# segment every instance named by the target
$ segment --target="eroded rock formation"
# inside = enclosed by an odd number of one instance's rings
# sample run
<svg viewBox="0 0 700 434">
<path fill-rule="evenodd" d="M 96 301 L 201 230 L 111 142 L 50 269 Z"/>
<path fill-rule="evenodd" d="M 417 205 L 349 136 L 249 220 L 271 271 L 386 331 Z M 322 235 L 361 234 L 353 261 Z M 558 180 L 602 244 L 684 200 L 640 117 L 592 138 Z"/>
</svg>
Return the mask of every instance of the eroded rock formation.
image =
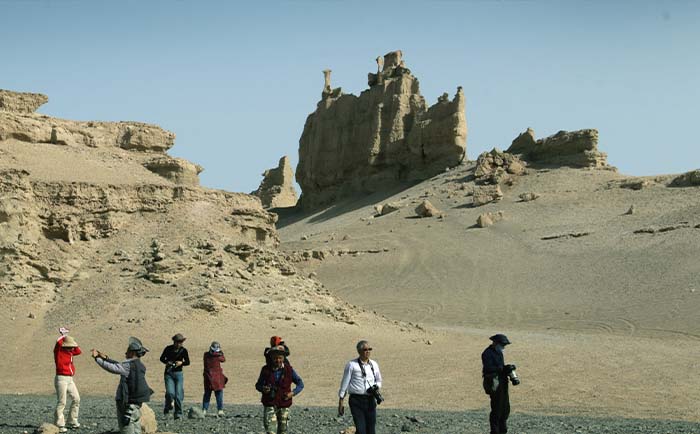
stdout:
<svg viewBox="0 0 700 434">
<path fill-rule="evenodd" d="M 534 131 L 529 128 L 525 132 L 520 134 L 512 143 L 506 152 L 513 154 L 517 154 L 528 163 L 549 166 L 558 166 L 600 168 L 613 168 L 607 164 L 607 154 L 598 151 L 598 131 L 594 129 L 585 129 L 571 132 L 560 131 L 553 135 L 536 141 Z"/>
<path fill-rule="evenodd" d="M 258 189 L 251 193 L 260 198 L 264 208 L 284 208 L 296 206 L 297 201 L 297 197 L 294 185 L 294 174 L 288 157 L 284 156 L 279 161 L 278 167 L 266 170 L 262 175 L 263 179 Z"/>
<path fill-rule="evenodd" d="M 16 92 L 0 89 L 0 111 L 6 111 L 20 113 L 33 113 L 42 105 L 49 101 L 46 95 L 35 93 Z"/>
<path fill-rule="evenodd" d="M 440 97 L 437 103 L 429 107 L 420 93 L 418 80 L 405 65 L 400 51 L 394 51 L 378 59 L 378 72 L 368 74 L 369 87 L 358 96 L 350 94 L 344 95 L 340 88 L 332 89 L 330 83 L 330 70 L 324 71 L 325 81 L 321 100 L 317 105 L 316 111 L 308 116 L 300 141 L 299 162 L 296 172 L 296 179 L 302 189 L 301 204 L 304 209 L 311 209 L 328 204 L 342 197 L 379 191 L 401 181 L 425 179 L 460 163 L 465 154 L 467 130 L 465 114 L 465 99 L 461 86 L 451 101 L 446 93 Z"/>
</svg>

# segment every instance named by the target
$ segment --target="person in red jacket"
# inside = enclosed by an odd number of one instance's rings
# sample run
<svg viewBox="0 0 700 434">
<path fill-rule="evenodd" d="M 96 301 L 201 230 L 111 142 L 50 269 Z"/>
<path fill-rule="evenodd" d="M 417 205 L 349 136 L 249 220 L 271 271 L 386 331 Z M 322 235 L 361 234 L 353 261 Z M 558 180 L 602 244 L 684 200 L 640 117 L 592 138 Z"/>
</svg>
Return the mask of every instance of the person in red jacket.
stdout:
<svg viewBox="0 0 700 434">
<path fill-rule="evenodd" d="M 73 428 L 79 428 L 80 424 L 78 421 L 80 402 L 80 397 L 76 386 L 73 379 L 75 372 L 75 367 L 73 361 L 73 356 L 80 355 L 81 350 L 76 341 L 70 336 L 68 336 L 68 329 L 61 327 L 59 331 L 61 335 L 57 340 L 54 349 L 54 358 L 56 370 L 55 381 L 54 381 L 57 399 L 57 403 L 55 411 L 55 425 L 59 427 L 59 432 L 66 432 L 68 431 L 65 425 L 64 412 L 68 395 L 71 399 L 69 422 L 69 426 Z"/>
<path fill-rule="evenodd" d="M 276 420 L 276 434 L 287 434 L 288 418 L 293 396 L 298 395 L 304 388 L 303 381 L 289 363 L 285 361 L 286 348 L 280 345 L 271 348 L 269 352 L 272 359 L 272 365 L 266 364 L 262 367 L 258 380 L 255 387 L 262 394 L 261 401 L 264 407 L 264 427 L 267 434 L 275 434 L 273 424 Z M 292 392 L 291 386 L 293 382 L 296 386 Z"/>
<path fill-rule="evenodd" d="M 223 405 L 223 390 L 228 380 L 224 374 L 221 365 L 226 360 L 223 352 L 218 342 L 215 341 L 211 343 L 209 351 L 205 352 L 203 356 L 203 362 L 204 392 L 202 406 L 203 411 L 205 415 L 209 407 L 212 392 L 214 392 L 217 406 L 217 416 L 220 417 L 224 416 Z"/>
</svg>

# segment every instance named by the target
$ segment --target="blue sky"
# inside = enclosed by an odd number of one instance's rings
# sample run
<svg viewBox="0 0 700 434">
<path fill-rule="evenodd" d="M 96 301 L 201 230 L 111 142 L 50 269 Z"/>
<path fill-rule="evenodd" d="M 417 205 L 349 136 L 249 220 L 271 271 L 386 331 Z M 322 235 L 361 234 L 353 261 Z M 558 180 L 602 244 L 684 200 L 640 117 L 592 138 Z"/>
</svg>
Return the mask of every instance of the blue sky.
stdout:
<svg viewBox="0 0 700 434">
<path fill-rule="evenodd" d="M 540 138 L 562 130 L 597 128 L 600 132 L 600 149 L 609 154 L 609 162 L 630 176 L 682 172 L 700 167 L 700 139 L 695 128 L 700 118 L 700 1 L 402 1 L 380 2 L 346 1 L 156 1 L 0 0 L 0 88 L 46 93 L 51 100 L 39 111 L 56 117 L 85 120 L 132 120 L 155 123 L 177 134 L 176 146 L 169 152 L 205 166 L 201 183 L 212 188 L 249 192 L 257 187 L 263 170 L 275 166 L 282 155 L 289 155 L 296 166 L 298 142 L 307 115 L 314 111 L 323 85 L 322 69 L 333 69 L 332 86 L 357 94 L 366 88 L 367 73 L 376 70 L 375 57 L 401 48 L 407 65 L 420 80 L 422 93 L 431 105 L 443 91 L 452 95 L 462 85 L 467 99 L 468 158 L 495 147 L 506 148 L 517 134 L 531 126 Z"/>
</svg>

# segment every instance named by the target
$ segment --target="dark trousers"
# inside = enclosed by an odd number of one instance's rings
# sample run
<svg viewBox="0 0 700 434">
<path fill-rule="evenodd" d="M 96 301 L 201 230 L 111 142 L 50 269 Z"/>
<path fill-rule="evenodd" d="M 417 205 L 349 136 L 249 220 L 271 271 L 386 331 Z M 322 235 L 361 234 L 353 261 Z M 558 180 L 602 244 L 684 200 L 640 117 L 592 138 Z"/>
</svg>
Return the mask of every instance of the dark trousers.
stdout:
<svg viewBox="0 0 700 434">
<path fill-rule="evenodd" d="M 490 429 L 491 434 L 507 434 L 507 420 L 509 416 L 510 410 L 508 387 L 508 379 L 501 379 L 501 383 L 495 392 L 490 394 L 491 411 L 489 415 Z"/>
<path fill-rule="evenodd" d="M 376 409 L 377 405 L 374 397 L 366 395 L 357 395 L 351 394 L 349 400 L 349 405 L 356 430 L 356 434 L 375 434 L 376 416 Z"/>
</svg>

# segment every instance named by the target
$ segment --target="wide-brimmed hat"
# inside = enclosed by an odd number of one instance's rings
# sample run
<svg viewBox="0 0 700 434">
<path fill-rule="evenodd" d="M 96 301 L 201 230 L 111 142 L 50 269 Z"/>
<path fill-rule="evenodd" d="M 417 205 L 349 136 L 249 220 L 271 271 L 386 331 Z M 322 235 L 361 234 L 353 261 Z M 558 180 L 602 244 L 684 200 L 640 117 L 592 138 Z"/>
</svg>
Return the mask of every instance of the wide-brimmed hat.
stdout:
<svg viewBox="0 0 700 434">
<path fill-rule="evenodd" d="M 76 341 L 73 337 L 69 336 L 65 336 L 61 344 L 62 347 L 69 348 L 73 348 L 78 347 L 78 345 Z"/>
<path fill-rule="evenodd" d="M 130 337 L 129 340 L 127 351 L 134 351 L 142 355 L 149 351 L 148 349 L 144 347 L 142 343 L 138 338 L 134 337 Z"/>
<path fill-rule="evenodd" d="M 215 352 L 219 352 L 221 351 L 221 347 L 218 341 L 213 341 L 210 346 L 210 351 Z"/>
<path fill-rule="evenodd" d="M 270 356 L 282 355 L 286 355 L 286 348 L 282 345 L 277 345 L 279 346 L 274 346 L 270 348 L 269 352 Z"/>
<path fill-rule="evenodd" d="M 187 339 L 180 333 L 178 333 L 171 338 L 174 342 L 183 342 Z"/>
<path fill-rule="evenodd" d="M 511 344 L 511 343 L 507 337 L 503 334 L 498 334 L 491 336 L 489 339 L 495 343 L 503 345 L 503 346 Z"/>
</svg>

